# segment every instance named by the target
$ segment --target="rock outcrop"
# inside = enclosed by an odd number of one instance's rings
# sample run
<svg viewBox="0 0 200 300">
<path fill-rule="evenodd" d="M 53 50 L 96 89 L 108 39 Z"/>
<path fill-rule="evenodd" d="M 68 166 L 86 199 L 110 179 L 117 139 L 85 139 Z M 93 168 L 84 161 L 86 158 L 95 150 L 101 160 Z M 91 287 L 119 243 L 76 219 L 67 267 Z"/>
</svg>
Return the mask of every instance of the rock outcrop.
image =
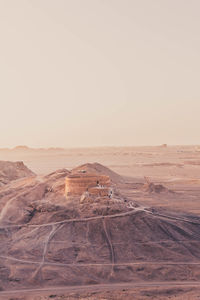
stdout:
<svg viewBox="0 0 200 300">
<path fill-rule="evenodd" d="M 4 161 L 0 161 L 0 186 L 1 186 L 10 182 L 11 181 L 21 178 L 26 177 L 30 177 L 35 175 L 27 166 L 26 167 L 22 161 L 14 162 Z"/>
</svg>

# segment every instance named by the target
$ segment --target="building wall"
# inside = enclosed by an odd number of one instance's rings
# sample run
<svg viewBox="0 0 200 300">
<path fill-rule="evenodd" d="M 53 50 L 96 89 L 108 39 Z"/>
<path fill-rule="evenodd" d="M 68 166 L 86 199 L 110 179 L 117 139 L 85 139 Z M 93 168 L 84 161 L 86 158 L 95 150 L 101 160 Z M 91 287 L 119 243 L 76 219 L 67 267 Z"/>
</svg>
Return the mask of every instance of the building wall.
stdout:
<svg viewBox="0 0 200 300">
<path fill-rule="evenodd" d="M 76 175 L 71 175 L 66 178 L 65 187 L 65 195 L 68 196 L 73 196 L 80 195 L 80 196 L 85 192 L 92 188 L 97 187 L 97 188 L 96 191 L 97 193 L 102 189 L 97 186 L 108 187 L 106 188 L 110 187 L 111 184 L 109 176 L 103 175 L 82 174 L 78 174 Z"/>
</svg>

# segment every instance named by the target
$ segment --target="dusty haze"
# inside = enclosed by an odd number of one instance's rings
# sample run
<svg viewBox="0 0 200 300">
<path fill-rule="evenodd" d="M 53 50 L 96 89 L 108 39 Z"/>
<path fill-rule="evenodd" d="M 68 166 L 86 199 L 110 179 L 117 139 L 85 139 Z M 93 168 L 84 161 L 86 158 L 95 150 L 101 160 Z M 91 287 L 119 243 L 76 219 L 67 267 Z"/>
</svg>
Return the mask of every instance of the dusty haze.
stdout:
<svg viewBox="0 0 200 300">
<path fill-rule="evenodd" d="M 0 125 L 1 131 L 7 133 L 1 135 L 0 147 L 11 147 L 21 144 L 37 147 L 59 146 L 66 147 L 101 146 L 154 145 L 163 143 L 174 144 L 198 144 L 200 124 L 199 120 L 200 100 L 199 82 L 200 72 L 200 36 L 199 32 L 200 24 L 199 14 L 200 4 L 198 0 L 185 1 L 179 0 L 105 0 L 61 0 L 57 1 L 47 0 L 0 0 L 0 27 L 1 45 L 0 49 L 1 111 Z"/>
</svg>

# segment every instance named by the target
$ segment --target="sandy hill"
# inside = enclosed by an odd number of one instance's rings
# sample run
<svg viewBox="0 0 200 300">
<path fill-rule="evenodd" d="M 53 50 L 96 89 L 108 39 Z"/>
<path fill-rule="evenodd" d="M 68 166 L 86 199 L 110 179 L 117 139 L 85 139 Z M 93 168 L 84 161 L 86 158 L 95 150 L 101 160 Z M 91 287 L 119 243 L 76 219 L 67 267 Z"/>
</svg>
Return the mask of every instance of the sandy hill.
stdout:
<svg viewBox="0 0 200 300">
<path fill-rule="evenodd" d="M 6 184 L 13 180 L 19 179 L 20 178 L 33 176 L 35 175 L 29 168 L 25 166 L 23 162 L 19 161 L 18 162 L 0 161 L 0 186 L 4 184 Z"/>
<path fill-rule="evenodd" d="M 60 286 L 75 286 L 95 284 L 108 284 L 130 282 L 185 281 L 199 280 L 200 276 L 199 266 L 200 262 L 200 218 L 196 215 L 176 213 L 166 210 L 148 208 L 123 198 L 115 198 L 108 200 L 99 199 L 91 203 L 68 202 L 64 195 L 65 179 L 70 173 L 67 169 L 62 169 L 43 177 L 31 177 L 12 182 L 0 188 L 0 288 L 4 290 Z M 86 169 L 90 171 L 95 169 L 114 177 L 116 189 L 118 175 L 98 164 L 93 165 L 88 164 L 75 169 L 76 171 Z M 144 193 L 139 189 L 137 193 Z"/>
<path fill-rule="evenodd" d="M 109 176 L 112 182 L 114 183 L 118 183 L 118 182 L 123 180 L 122 176 L 121 176 L 108 168 L 98 163 L 88 163 L 84 164 L 75 168 L 70 172 L 75 173 L 86 171 L 85 172 L 97 174 L 101 175 L 105 175 Z"/>
</svg>

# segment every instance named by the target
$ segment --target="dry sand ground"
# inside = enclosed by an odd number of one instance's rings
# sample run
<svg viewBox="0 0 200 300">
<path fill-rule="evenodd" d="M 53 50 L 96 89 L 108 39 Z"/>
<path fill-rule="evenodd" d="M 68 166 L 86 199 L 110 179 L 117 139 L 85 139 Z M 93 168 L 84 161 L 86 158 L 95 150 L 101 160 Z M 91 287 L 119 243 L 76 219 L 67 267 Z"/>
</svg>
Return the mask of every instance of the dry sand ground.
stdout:
<svg viewBox="0 0 200 300">
<path fill-rule="evenodd" d="M 10 161 L 22 160 L 30 169 L 39 174 L 46 174 L 57 169 L 64 167 L 70 169 L 80 164 L 87 162 L 93 162 L 97 161 L 105 165 L 120 174 L 131 178 L 127 179 L 126 186 L 122 186 L 124 195 L 128 200 L 132 199 L 145 206 L 150 206 L 166 208 L 175 211 L 183 211 L 200 215 L 200 153 L 197 147 L 193 146 L 178 146 L 176 147 L 143 147 L 121 148 L 80 149 L 64 150 L 51 150 L 47 151 L 43 150 L 10 151 L 4 150 L 0 150 L 0 160 L 12 160 Z M 86 299 L 90 300 L 103 299 L 135 299 L 139 300 L 146 299 L 172 299 L 187 300 L 200 299 L 200 288 L 189 286 L 185 287 L 181 286 L 162 286 L 159 287 L 125 288 L 117 287 L 113 290 L 106 288 L 102 291 L 87 292 L 57 291 L 49 293 L 45 292 L 41 292 L 33 295 L 13 295 L 7 296 L 1 295 L 2 299 L 24 300 L 65 299 Z M 153 193 L 148 192 L 144 193 L 138 193 L 137 189 L 133 189 L 133 180 L 136 186 L 144 182 L 144 176 L 149 177 L 151 181 L 157 184 L 161 184 L 173 192 Z"/>
</svg>

